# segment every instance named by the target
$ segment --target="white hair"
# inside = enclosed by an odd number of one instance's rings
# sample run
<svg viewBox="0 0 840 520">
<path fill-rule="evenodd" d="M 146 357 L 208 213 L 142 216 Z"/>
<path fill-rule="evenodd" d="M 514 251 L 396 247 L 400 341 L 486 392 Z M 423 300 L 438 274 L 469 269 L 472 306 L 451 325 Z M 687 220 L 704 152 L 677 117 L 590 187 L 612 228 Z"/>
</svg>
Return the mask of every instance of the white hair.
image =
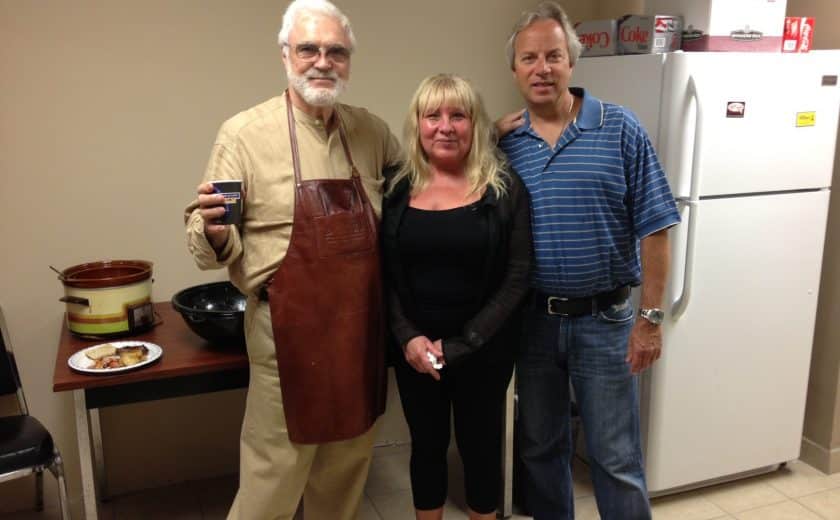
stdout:
<svg viewBox="0 0 840 520">
<path fill-rule="evenodd" d="M 318 13 L 335 18 L 341 25 L 345 32 L 350 42 L 350 51 L 354 50 L 356 45 L 356 40 L 354 35 L 348 18 L 333 4 L 327 0 L 293 0 L 286 10 L 284 14 L 281 28 L 278 34 L 278 44 L 282 47 L 288 46 L 289 40 L 289 35 L 299 16 L 304 13 Z"/>
</svg>

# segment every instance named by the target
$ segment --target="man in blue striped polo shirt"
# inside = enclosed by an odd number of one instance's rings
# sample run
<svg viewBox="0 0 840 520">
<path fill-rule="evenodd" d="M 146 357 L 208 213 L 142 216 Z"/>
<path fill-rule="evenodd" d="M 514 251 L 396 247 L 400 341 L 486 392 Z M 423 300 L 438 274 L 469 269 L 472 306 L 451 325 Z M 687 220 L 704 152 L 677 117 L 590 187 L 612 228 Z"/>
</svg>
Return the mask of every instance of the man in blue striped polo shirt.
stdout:
<svg viewBox="0 0 840 520">
<path fill-rule="evenodd" d="M 520 452 L 529 478 L 528 504 L 536 520 L 572 519 L 574 514 L 570 461 L 573 454 L 570 432 L 570 380 L 581 416 L 599 512 L 604 520 L 645 520 L 651 517 L 641 450 L 637 375 L 658 359 L 661 351 L 661 305 L 669 260 L 667 228 L 680 221 L 674 199 L 647 134 L 635 116 L 623 107 L 602 102 L 581 89 L 568 87 L 581 45 L 563 9 L 551 2 L 542 2 L 534 12 L 524 13 L 508 41 L 508 54 L 515 79 L 528 108 L 499 122 L 501 132 L 510 131 L 499 144 L 530 191 L 536 267 L 532 280 L 534 296 L 526 311 L 524 339 L 517 365 Z M 641 285 L 639 320 L 629 299 L 630 287 Z"/>
</svg>

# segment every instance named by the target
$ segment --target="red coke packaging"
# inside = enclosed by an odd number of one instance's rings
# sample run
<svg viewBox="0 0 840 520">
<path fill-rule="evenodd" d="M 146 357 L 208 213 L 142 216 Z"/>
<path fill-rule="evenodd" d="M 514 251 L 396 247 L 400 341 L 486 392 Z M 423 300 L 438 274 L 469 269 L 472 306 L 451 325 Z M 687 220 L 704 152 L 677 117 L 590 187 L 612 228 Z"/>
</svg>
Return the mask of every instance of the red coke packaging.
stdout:
<svg viewBox="0 0 840 520">
<path fill-rule="evenodd" d="M 641 54 L 660 53 L 680 50 L 683 21 L 681 16 L 659 15 L 642 16 L 638 15 L 627 15 L 618 20 L 618 54 Z"/>
<path fill-rule="evenodd" d="M 682 36 L 682 48 L 686 51 L 724 51 L 779 52 L 781 48 L 783 26 L 786 10 L 787 0 L 645 0 L 645 8 L 647 13 L 669 12 L 682 14 L 687 27 Z"/>
<path fill-rule="evenodd" d="M 785 20 L 782 45 L 782 52 L 793 53 L 801 53 L 808 52 L 812 46 L 814 26 L 814 18 L 810 17 L 786 17 Z"/>
<path fill-rule="evenodd" d="M 581 55 L 582 57 L 597 56 L 607 56 L 617 54 L 617 22 L 613 19 L 606 19 L 581 22 L 574 25 L 578 38 L 583 45 Z"/>
</svg>

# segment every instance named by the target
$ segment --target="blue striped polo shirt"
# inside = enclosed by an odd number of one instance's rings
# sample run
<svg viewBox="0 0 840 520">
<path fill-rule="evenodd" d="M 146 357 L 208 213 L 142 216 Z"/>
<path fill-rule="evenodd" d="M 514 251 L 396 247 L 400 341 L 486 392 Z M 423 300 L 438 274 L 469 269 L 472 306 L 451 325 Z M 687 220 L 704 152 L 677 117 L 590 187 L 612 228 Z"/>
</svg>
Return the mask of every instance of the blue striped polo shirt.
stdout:
<svg viewBox="0 0 840 520">
<path fill-rule="evenodd" d="M 524 125 L 508 134 L 500 142 L 500 146 L 528 189 L 531 197 L 533 239 L 536 261 L 531 285 L 544 292 L 571 297 L 591 296 L 625 285 L 640 285 L 641 273 L 639 239 L 681 221 L 673 196 L 647 133 L 633 113 L 624 107 L 603 102 L 580 89 L 573 87 L 572 92 L 583 100 L 577 119 L 568 126 L 553 149 L 531 128 L 530 115 L 526 110 Z"/>
</svg>

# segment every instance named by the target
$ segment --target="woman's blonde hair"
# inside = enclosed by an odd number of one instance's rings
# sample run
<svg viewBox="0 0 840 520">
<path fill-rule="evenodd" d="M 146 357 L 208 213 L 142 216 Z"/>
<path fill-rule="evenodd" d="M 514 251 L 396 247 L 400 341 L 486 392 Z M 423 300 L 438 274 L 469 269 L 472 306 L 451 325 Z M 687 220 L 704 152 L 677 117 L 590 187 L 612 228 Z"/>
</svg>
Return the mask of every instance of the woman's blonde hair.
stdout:
<svg viewBox="0 0 840 520">
<path fill-rule="evenodd" d="M 481 193 L 489 186 L 496 190 L 497 197 L 506 193 L 505 174 L 505 161 L 496 146 L 497 142 L 494 128 L 487 115 L 479 95 L 468 81 L 456 75 L 450 74 L 438 74 L 426 78 L 421 82 L 412 99 L 404 127 L 404 134 L 406 161 L 393 180 L 389 192 L 404 178 L 408 178 L 412 194 L 420 193 L 427 185 L 431 176 L 431 168 L 426 154 L 421 145 L 419 131 L 419 123 L 424 114 L 444 106 L 456 107 L 462 110 L 470 117 L 472 124 L 472 145 L 466 159 L 465 172 L 470 184 L 470 194 Z"/>
</svg>

